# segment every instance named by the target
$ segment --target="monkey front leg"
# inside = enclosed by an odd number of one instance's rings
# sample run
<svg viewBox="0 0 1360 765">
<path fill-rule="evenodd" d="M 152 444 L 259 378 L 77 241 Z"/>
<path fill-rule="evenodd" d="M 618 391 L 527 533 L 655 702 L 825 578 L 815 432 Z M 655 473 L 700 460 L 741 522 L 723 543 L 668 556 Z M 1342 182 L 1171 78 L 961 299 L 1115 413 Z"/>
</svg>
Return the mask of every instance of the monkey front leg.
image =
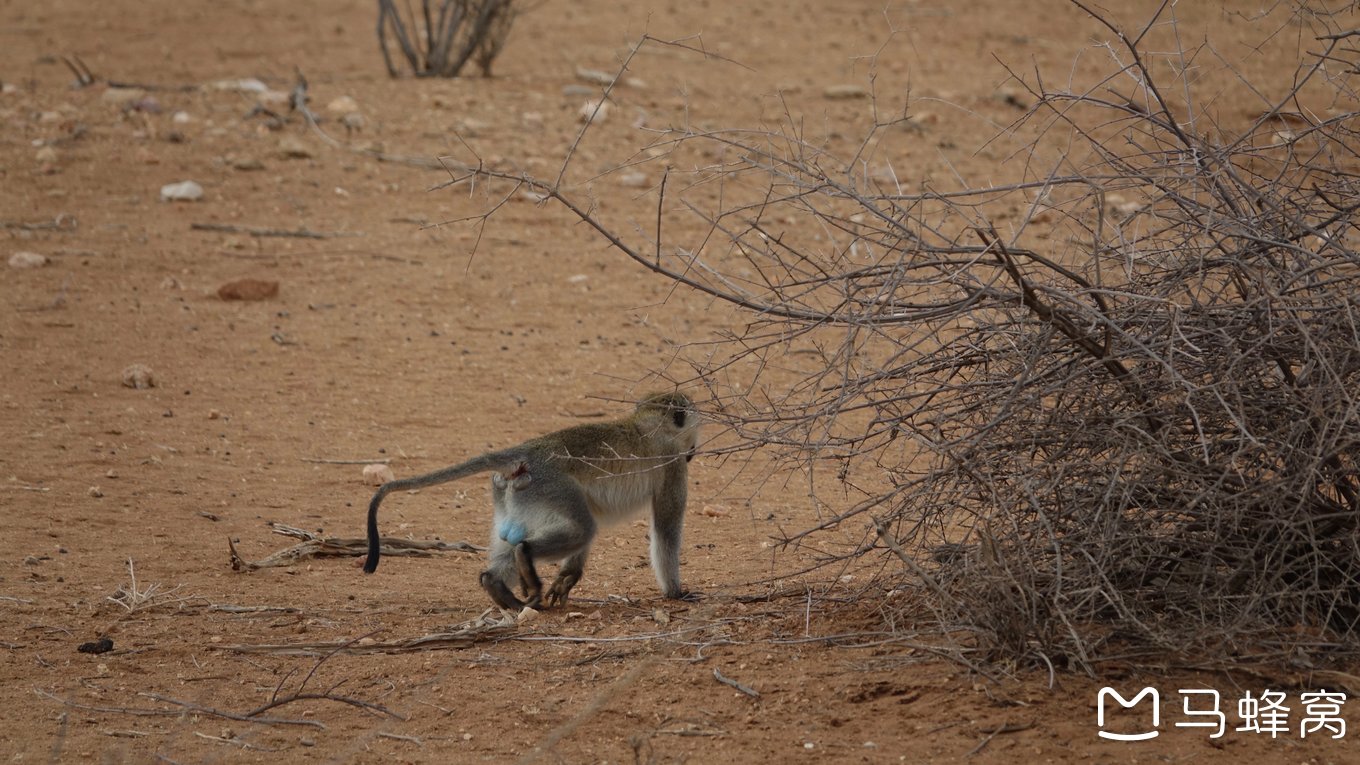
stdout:
<svg viewBox="0 0 1360 765">
<path fill-rule="evenodd" d="M 679 576 L 680 554 L 685 508 L 687 496 L 686 475 L 683 461 L 677 470 L 673 470 L 653 500 L 650 548 L 652 567 L 663 596 L 670 599 L 688 599 L 694 597 L 682 589 Z"/>
</svg>

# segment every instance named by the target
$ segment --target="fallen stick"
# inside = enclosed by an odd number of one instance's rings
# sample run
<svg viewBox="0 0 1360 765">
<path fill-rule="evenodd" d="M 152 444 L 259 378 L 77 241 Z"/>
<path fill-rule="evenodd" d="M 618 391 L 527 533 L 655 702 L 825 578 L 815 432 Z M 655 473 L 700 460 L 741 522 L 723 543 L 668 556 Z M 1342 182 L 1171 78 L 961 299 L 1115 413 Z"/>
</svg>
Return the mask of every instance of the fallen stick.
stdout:
<svg viewBox="0 0 1360 765">
<path fill-rule="evenodd" d="M 391 458 L 379 459 L 337 459 L 315 458 L 299 458 L 304 462 L 318 464 L 347 465 L 388 464 L 391 462 Z"/>
<path fill-rule="evenodd" d="M 722 675 L 720 671 L 715 667 L 713 671 L 714 678 L 718 681 L 754 698 L 760 698 L 760 693 L 754 689 L 735 680 Z"/>
<path fill-rule="evenodd" d="M 972 749 L 963 756 L 969 758 L 979 753 L 998 735 L 1024 731 L 1034 727 L 1034 722 L 1014 724 L 1006 723 L 990 729 L 980 730 L 987 735 Z"/>
<path fill-rule="evenodd" d="M 230 651 L 238 653 L 306 656 L 341 653 L 349 654 L 400 653 L 435 650 L 468 648 L 478 643 L 499 639 L 515 631 L 518 627 L 513 617 L 498 619 L 490 616 L 493 610 L 488 610 L 479 617 L 461 624 L 448 631 L 412 638 L 383 641 L 359 640 L 344 640 L 278 644 L 209 645 L 209 649 Z"/>
<path fill-rule="evenodd" d="M 259 561 L 247 561 L 239 555 L 233 540 L 228 539 L 231 566 L 236 571 L 254 571 L 262 568 L 290 566 L 314 557 L 356 557 L 367 554 L 368 541 L 363 538 L 323 538 L 304 530 L 276 523 L 270 523 L 275 533 L 302 539 L 301 543 L 274 553 Z M 380 540 L 380 550 L 383 555 L 429 557 L 434 553 L 450 551 L 477 552 L 485 549 L 463 541 L 447 542 L 436 540 L 412 540 L 383 536 Z"/>
<path fill-rule="evenodd" d="M 62 698 L 38 688 L 33 688 L 36 693 L 71 708 L 94 712 L 143 716 L 161 716 L 180 717 L 185 714 L 185 709 L 211 716 L 238 721 L 272 725 L 288 725 L 307 726 L 325 729 L 325 725 L 317 721 L 307 720 L 265 717 L 248 717 L 162 696 L 152 693 L 139 694 L 152 699 L 181 707 L 177 709 L 121 707 L 89 705 Z"/>
<path fill-rule="evenodd" d="M 237 614 L 256 613 L 298 613 L 302 610 L 296 607 L 278 606 L 239 606 L 227 604 L 210 604 L 207 611 Z"/>
<path fill-rule="evenodd" d="M 229 738 L 213 736 L 196 731 L 195 730 L 194 735 L 203 739 L 215 742 L 238 746 L 245 750 L 267 752 L 277 752 L 281 750 L 268 748 L 248 742 L 238 738 Z"/>
<path fill-rule="evenodd" d="M 305 229 L 290 230 L 265 228 L 228 224 L 206 223 L 191 223 L 192 230 L 247 234 L 256 237 L 283 237 L 321 239 L 343 237 L 362 236 L 362 233 L 344 232 L 318 232 Z"/>
<path fill-rule="evenodd" d="M 0 228 L 12 228 L 31 231 L 52 229 L 74 231 L 78 224 L 75 217 L 66 213 L 60 213 L 50 221 L 34 222 L 0 220 Z"/>
<path fill-rule="evenodd" d="M 243 722 L 249 722 L 274 725 L 296 725 L 313 727 L 325 729 L 325 725 L 317 721 L 252 716 L 239 714 L 204 706 L 191 702 L 180 700 L 154 693 L 144 692 L 140 694 L 154 700 L 178 706 L 191 711 L 231 720 Z"/>
</svg>

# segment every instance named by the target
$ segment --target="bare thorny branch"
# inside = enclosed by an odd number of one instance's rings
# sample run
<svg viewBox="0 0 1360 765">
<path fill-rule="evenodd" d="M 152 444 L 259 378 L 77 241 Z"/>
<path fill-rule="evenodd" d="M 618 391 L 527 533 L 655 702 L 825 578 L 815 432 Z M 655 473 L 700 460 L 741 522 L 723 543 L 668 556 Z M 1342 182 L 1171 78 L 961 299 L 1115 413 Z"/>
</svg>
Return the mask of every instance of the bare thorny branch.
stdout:
<svg viewBox="0 0 1360 765">
<path fill-rule="evenodd" d="M 697 344 L 692 380 L 712 392 L 714 414 L 732 427 L 742 448 L 774 448 L 787 464 L 808 466 L 810 487 L 833 485 L 863 500 L 784 540 L 839 533 L 846 551 L 824 554 L 824 564 L 884 554 L 899 562 L 905 604 L 987 653 L 1083 669 L 1133 644 L 1227 659 L 1247 649 L 1283 657 L 1355 648 L 1360 615 L 1360 354 L 1357 112 L 1355 94 L 1337 67 L 1355 68 L 1354 33 L 1311 3 L 1276 7 L 1257 23 L 1296 24 L 1314 31 L 1297 52 L 1300 67 L 1284 85 L 1250 81 L 1215 51 L 1181 46 L 1174 4 L 1166 3 L 1130 33 L 1106 14 L 1074 1 L 1109 33 L 1112 69 L 1089 84 L 1059 88 L 1010 72 L 1034 96 L 1034 108 L 996 140 L 1018 140 L 1025 177 L 1007 186 L 902 189 L 898 174 L 872 169 L 877 127 L 848 163 L 801 136 L 792 117 L 784 130 L 660 131 L 667 164 L 651 241 L 633 241 L 578 197 L 563 171 L 554 183 L 481 167 L 452 182 L 499 178 L 559 204 L 620 252 L 654 273 L 733 306 L 746 322 L 712 344 Z M 1209 107 L 1255 98 L 1260 109 L 1243 117 Z M 995 223 L 1016 206 L 1027 212 L 1003 235 Z M 1219 61 L 1217 79 L 1185 63 Z M 834 480 L 811 475 L 826 460 L 836 466 Z M 688 232 L 684 247 L 660 240 L 666 233 Z M 1334 107 L 1325 117 L 1304 105 L 1321 101 Z M 1287 41 L 1270 33 L 1259 49 Z"/>
</svg>

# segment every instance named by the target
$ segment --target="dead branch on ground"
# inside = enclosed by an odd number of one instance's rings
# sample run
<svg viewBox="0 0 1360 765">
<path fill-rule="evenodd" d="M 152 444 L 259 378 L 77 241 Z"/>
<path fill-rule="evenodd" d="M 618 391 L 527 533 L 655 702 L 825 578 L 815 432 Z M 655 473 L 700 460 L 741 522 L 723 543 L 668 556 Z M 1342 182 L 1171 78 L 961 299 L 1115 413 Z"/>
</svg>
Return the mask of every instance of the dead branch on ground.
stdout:
<svg viewBox="0 0 1360 765">
<path fill-rule="evenodd" d="M 518 629 L 514 618 L 489 609 L 479 617 L 443 631 L 418 637 L 380 641 L 369 638 L 340 641 L 320 641 L 283 644 L 260 644 L 216 645 L 209 648 L 247 654 L 263 654 L 309 656 L 324 654 L 328 656 L 336 653 L 357 654 L 382 653 L 405 653 L 436 650 L 463 649 L 485 642 L 499 640 L 512 634 Z"/>
<path fill-rule="evenodd" d="M 325 724 L 312 720 L 265 717 L 252 717 L 205 706 L 152 693 L 142 693 L 138 694 L 170 705 L 174 708 L 148 708 L 89 705 L 62 698 L 39 688 L 34 688 L 35 693 L 43 697 L 50 699 L 70 708 L 93 712 L 142 716 L 182 717 L 186 710 L 199 714 L 230 720 L 268 725 L 282 725 L 303 726 L 325 729 Z"/>
<path fill-rule="evenodd" d="M 342 680 L 322 693 L 306 692 L 306 687 L 322 666 L 331 658 L 358 643 L 371 637 L 372 632 L 342 642 L 333 649 L 320 656 L 292 693 L 280 696 L 280 693 L 292 673 L 285 674 L 276 686 L 268 702 L 247 713 L 247 717 L 257 717 L 265 712 L 275 708 L 299 701 L 329 701 L 348 705 L 370 712 L 402 720 L 406 718 L 384 706 L 352 697 L 336 694 L 337 689 L 346 681 Z"/>
<path fill-rule="evenodd" d="M 253 571 L 264 568 L 290 566 L 311 558 L 326 557 L 357 557 L 367 554 L 367 540 L 363 538 L 344 538 L 322 537 L 307 531 L 277 523 L 269 523 L 275 533 L 305 540 L 300 543 L 272 554 L 261 560 L 252 562 L 241 557 L 237 551 L 234 540 L 228 539 L 231 566 L 236 571 Z M 464 552 L 477 552 L 485 549 L 463 541 L 447 542 L 436 540 L 412 540 L 390 537 L 380 537 L 380 547 L 382 555 L 428 557 L 437 552 L 457 551 Z"/>
<path fill-rule="evenodd" d="M 110 602 L 117 604 L 128 613 L 155 605 L 163 605 L 169 602 L 177 603 L 192 599 L 192 596 L 167 599 L 182 588 L 181 584 L 167 590 L 158 583 L 152 583 L 139 588 L 137 580 L 134 560 L 129 556 L 127 563 L 130 581 L 128 584 L 120 584 L 114 594 L 105 598 Z"/>
<path fill-rule="evenodd" d="M 364 235 L 359 232 L 318 232 L 307 229 L 279 229 L 212 223 L 191 223 L 191 230 L 246 234 L 255 237 L 274 237 L 320 239 L 344 237 L 359 237 Z"/>
</svg>

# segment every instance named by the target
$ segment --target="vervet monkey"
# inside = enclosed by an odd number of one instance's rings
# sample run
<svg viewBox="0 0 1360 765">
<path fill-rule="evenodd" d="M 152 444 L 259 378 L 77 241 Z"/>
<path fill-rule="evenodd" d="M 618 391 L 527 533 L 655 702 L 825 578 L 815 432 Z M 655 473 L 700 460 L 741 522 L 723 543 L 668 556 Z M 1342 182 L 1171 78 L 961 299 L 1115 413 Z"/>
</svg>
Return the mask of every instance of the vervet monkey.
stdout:
<svg viewBox="0 0 1360 765">
<path fill-rule="evenodd" d="M 385 496 L 394 491 L 421 489 L 492 470 L 493 516 L 489 567 L 480 574 L 480 584 L 498 606 L 509 609 L 538 608 L 545 599 L 535 563 L 561 560 L 560 572 L 546 593 L 547 606 L 563 605 L 580 578 L 598 525 L 621 521 L 651 507 L 651 563 L 663 596 L 676 600 L 687 595 L 680 585 L 679 558 L 687 494 L 687 465 L 696 450 L 700 418 L 690 399 L 681 393 L 656 393 L 643 398 L 631 415 L 615 421 L 571 427 L 428 474 L 387 482 L 378 489 L 369 505 L 367 527 L 369 549 L 364 571 L 372 574 L 379 562 L 378 508 Z M 528 602 L 521 601 L 510 588 L 518 582 Z"/>
</svg>

